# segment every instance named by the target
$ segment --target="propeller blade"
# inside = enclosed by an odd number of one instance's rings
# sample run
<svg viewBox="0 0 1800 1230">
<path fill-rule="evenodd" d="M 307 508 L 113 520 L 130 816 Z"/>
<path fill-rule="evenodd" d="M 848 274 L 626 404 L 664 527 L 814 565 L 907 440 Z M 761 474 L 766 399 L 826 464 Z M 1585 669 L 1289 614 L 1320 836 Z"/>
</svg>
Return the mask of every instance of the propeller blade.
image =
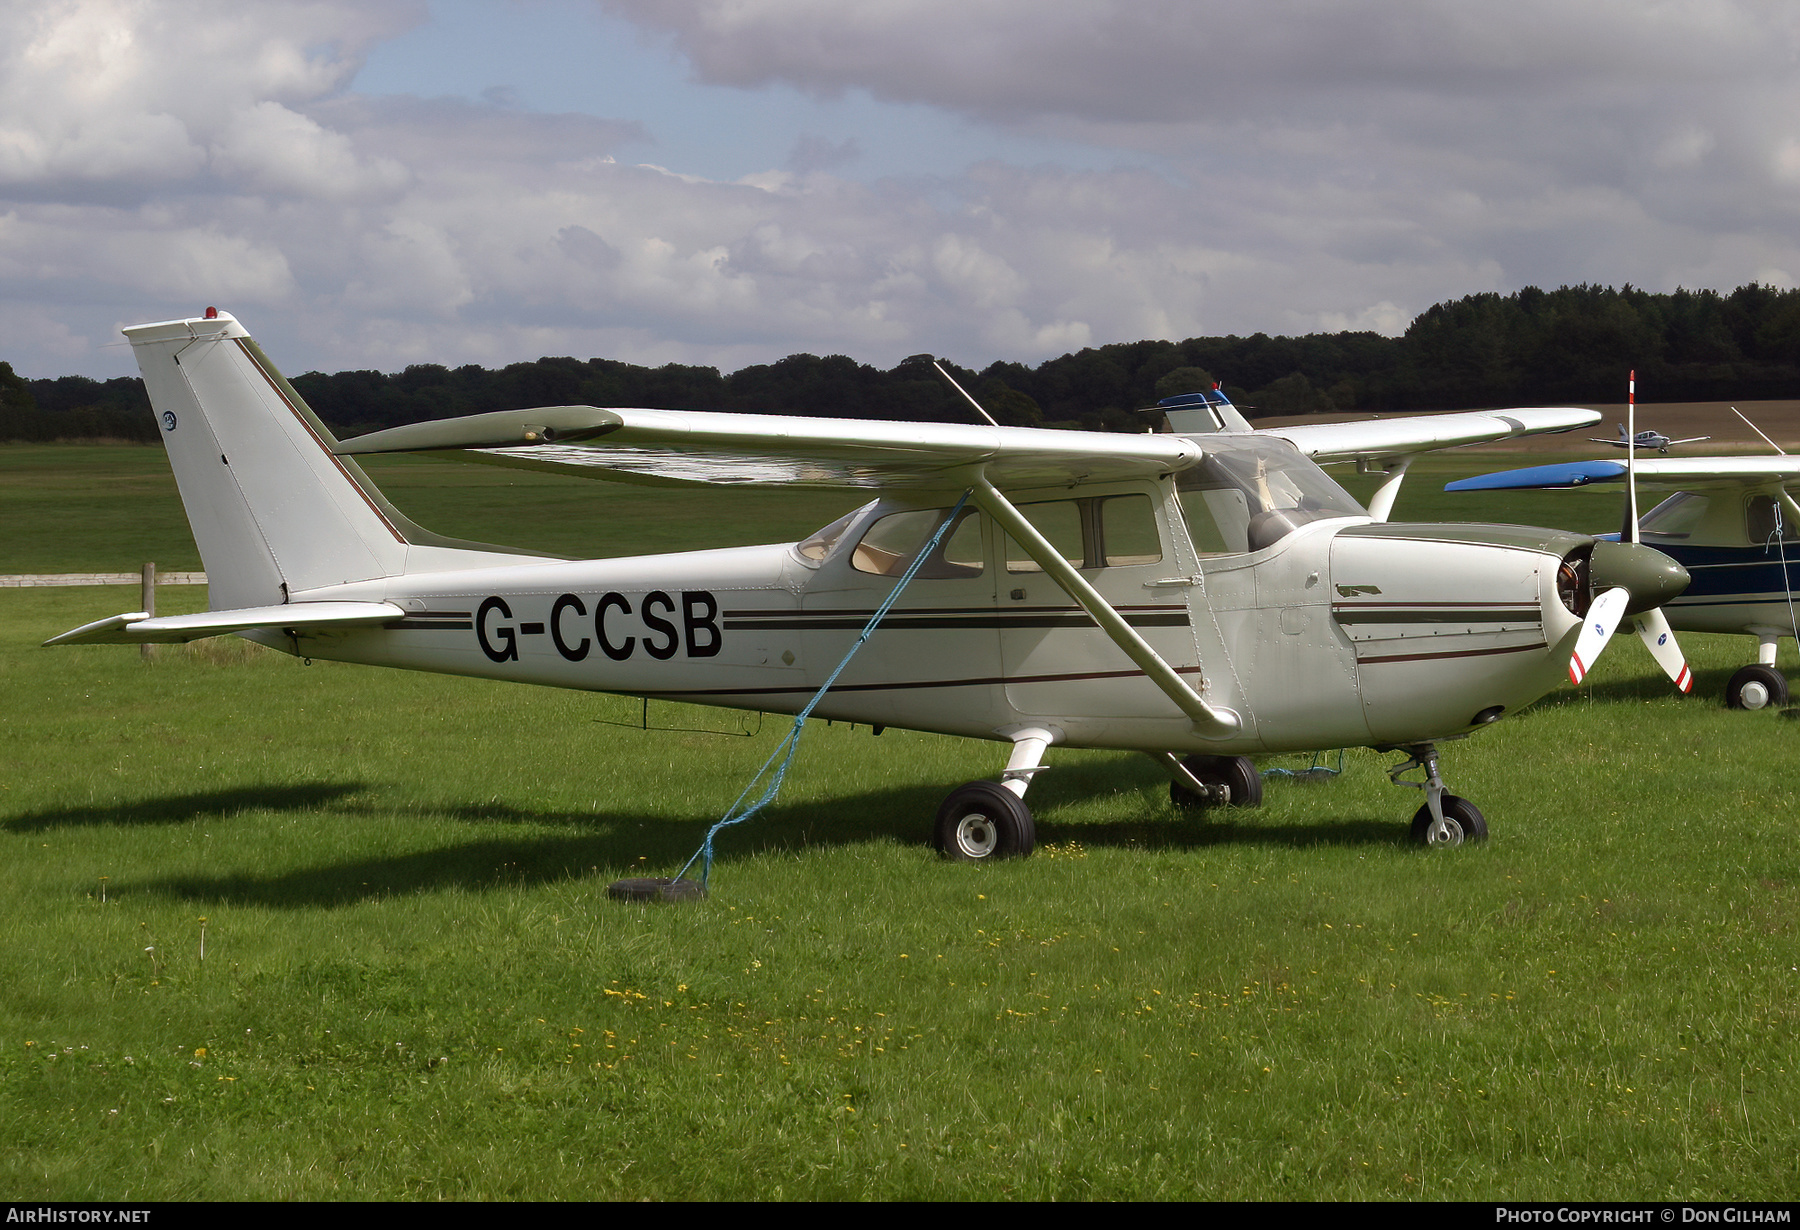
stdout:
<svg viewBox="0 0 1800 1230">
<path fill-rule="evenodd" d="M 1615 587 L 1607 590 L 1594 600 L 1588 612 L 1583 630 L 1577 640 L 1569 665 L 1569 672 L 1572 683 L 1578 686 L 1613 634 L 1630 601 L 1630 592 L 1622 587 Z"/>
<path fill-rule="evenodd" d="M 1657 608 L 1634 618 L 1638 634 L 1657 662 L 1682 693 L 1691 692 L 1693 680 L 1690 668 L 1661 608 Z"/>
</svg>

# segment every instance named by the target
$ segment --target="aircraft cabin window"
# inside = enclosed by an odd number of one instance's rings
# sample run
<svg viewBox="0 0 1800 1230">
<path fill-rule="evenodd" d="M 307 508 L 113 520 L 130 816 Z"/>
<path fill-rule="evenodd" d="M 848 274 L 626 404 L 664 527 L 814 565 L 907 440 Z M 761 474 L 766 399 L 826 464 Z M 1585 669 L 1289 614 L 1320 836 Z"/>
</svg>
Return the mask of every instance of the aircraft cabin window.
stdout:
<svg viewBox="0 0 1800 1230">
<path fill-rule="evenodd" d="M 1087 559 L 1081 502 L 1076 500 L 1056 501 L 1019 505 L 1018 510 L 1064 559 L 1077 568 L 1087 567 Z M 1018 543 L 1007 536 L 1007 569 L 1008 573 L 1039 572 L 1041 568 Z"/>
<path fill-rule="evenodd" d="M 1778 532 L 1781 541 L 1790 542 L 1800 540 L 1800 527 L 1790 509 L 1778 498 L 1767 494 L 1750 496 L 1746 503 L 1748 537 L 1751 544 L 1760 545 L 1776 541 Z"/>
<path fill-rule="evenodd" d="M 1081 569 L 1156 563 L 1162 559 L 1161 541 L 1151 500 L 1143 494 L 1039 502 L 1020 505 L 1018 510 L 1072 566 Z M 1042 569 L 1010 535 L 1007 539 L 1007 572 L 1012 573 L 1038 572 Z"/>
<path fill-rule="evenodd" d="M 1163 557 L 1153 505 L 1147 496 L 1139 494 L 1103 498 L 1095 501 L 1101 540 L 1101 552 L 1107 566 L 1124 566 L 1159 563 Z"/>
<path fill-rule="evenodd" d="M 1665 540 L 1684 540 L 1689 538 L 1702 521 L 1710 504 L 1709 497 L 1689 492 L 1679 492 L 1660 503 L 1640 519 L 1640 533 L 1646 536 L 1653 535 Z"/>
<path fill-rule="evenodd" d="M 884 576 L 901 576 L 921 547 L 927 542 L 948 515 L 947 509 L 926 509 L 895 512 L 875 521 L 857 544 L 850 558 L 854 570 Z M 980 577 L 985 565 L 979 514 L 975 509 L 963 509 L 956 526 L 941 540 L 937 552 L 922 565 L 916 576 L 921 579 L 947 579 Z"/>
</svg>

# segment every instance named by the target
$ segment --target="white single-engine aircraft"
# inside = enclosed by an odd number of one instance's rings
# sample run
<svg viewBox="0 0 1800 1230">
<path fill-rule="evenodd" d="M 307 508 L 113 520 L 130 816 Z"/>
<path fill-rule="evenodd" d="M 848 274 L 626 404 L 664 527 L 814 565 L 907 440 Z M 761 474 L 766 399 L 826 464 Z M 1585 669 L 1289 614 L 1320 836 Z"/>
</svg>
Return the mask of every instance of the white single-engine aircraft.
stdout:
<svg viewBox="0 0 1800 1230">
<path fill-rule="evenodd" d="M 1709 441 L 1713 438 L 1709 436 L 1673 439 L 1663 433 L 1647 429 L 1629 435 L 1625 424 L 1619 424 L 1618 438 L 1589 438 L 1590 442 L 1605 444 L 1622 449 L 1655 450 L 1665 454 L 1673 446 Z"/>
<path fill-rule="evenodd" d="M 1436 746 L 1517 711 L 1557 685 L 1574 653 L 1591 662 L 1619 617 L 1587 619 L 1590 607 L 1631 612 L 1662 606 L 1687 585 L 1684 572 L 1657 551 L 1546 528 L 1383 524 L 1409 457 L 1417 451 L 1591 425 L 1599 416 L 1576 409 L 1515 410 L 1253 431 L 1220 394 L 1173 399 L 1166 432 L 1145 435 L 578 406 L 486 413 L 335 440 L 234 319 L 209 309 L 205 316 L 128 328 L 209 580 L 211 611 L 167 618 L 128 613 L 71 630 L 48 644 L 176 642 L 231 632 L 303 656 L 770 711 L 799 712 L 925 543 L 946 528 L 896 607 L 814 711 L 818 716 L 1011 742 L 1003 778 L 960 786 L 941 805 L 935 839 L 946 857 L 968 860 L 1029 853 L 1035 828 L 1023 798 L 1050 744 L 1144 750 L 1165 765 L 1178 803 L 1255 803 L 1261 781 L 1246 755 L 1367 745 L 1406 752 L 1394 780 L 1425 790 L 1411 833 L 1426 845 L 1485 837 L 1481 812 L 1443 789 Z M 405 451 L 629 481 L 870 488 L 878 498 L 798 543 L 580 562 L 435 537 L 400 515 L 357 466 L 354 456 Z M 1311 460 L 1356 461 L 1390 475 L 1367 512 Z"/>
<path fill-rule="evenodd" d="M 1692 585 L 1665 608 L 1669 626 L 1675 630 L 1748 634 L 1758 641 L 1757 661 L 1737 671 L 1726 686 L 1726 702 L 1732 708 L 1759 709 L 1788 702 L 1788 681 L 1776 667 L 1778 639 L 1797 635 L 1795 590 L 1800 588 L 1800 508 L 1787 486 L 1800 479 L 1800 456 L 1751 456 L 1641 459 L 1634 462 L 1638 484 L 1675 492 L 1640 518 L 1638 540 L 1677 560 L 1691 575 Z M 1582 461 L 1553 464 L 1474 477 L 1447 484 L 1446 491 L 1569 489 L 1597 484 L 1626 482 L 1627 465 L 1612 461 Z"/>
</svg>

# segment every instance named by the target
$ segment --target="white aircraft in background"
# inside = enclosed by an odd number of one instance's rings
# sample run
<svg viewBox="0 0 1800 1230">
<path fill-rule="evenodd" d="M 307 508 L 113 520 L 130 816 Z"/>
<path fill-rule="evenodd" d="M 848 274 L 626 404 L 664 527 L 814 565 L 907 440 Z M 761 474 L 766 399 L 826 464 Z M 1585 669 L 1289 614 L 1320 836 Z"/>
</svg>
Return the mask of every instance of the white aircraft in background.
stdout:
<svg viewBox="0 0 1800 1230">
<path fill-rule="evenodd" d="M 1606 444 L 1623 449 L 1655 450 L 1666 454 L 1671 446 L 1703 442 L 1713 438 L 1708 436 L 1679 439 L 1672 439 L 1665 434 L 1647 429 L 1629 436 L 1625 424 L 1619 424 L 1618 438 L 1589 438 L 1590 442 Z"/>
<path fill-rule="evenodd" d="M 526 409 L 414 424 L 339 442 L 230 315 L 207 315 L 128 328 L 209 580 L 211 611 L 156 619 L 132 612 L 73 629 L 48 644 L 177 642 L 230 632 L 302 656 L 777 712 L 799 712 L 909 565 L 943 528 L 898 604 L 813 712 L 826 718 L 1010 742 L 1003 776 L 952 790 L 937 814 L 936 842 L 947 857 L 968 860 L 1029 853 L 1035 830 L 1024 796 L 1050 745 L 1145 750 L 1169 771 L 1177 803 L 1256 803 L 1262 783 L 1248 755 L 1367 745 L 1408 755 L 1390 776 L 1426 792 L 1411 834 L 1425 845 L 1485 837 L 1482 813 L 1443 788 L 1436 747 L 1520 710 L 1559 683 L 1572 660 L 1590 663 L 1622 615 L 1655 610 L 1686 587 L 1683 570 L 1657 551 L 1547 528 L 1384 524 L 1409 459 L 1418 451 L 1592 425 L 1598 415 L 1579 409 L 1515 410 L 1253 431 L 1220 394 L 1194 394 L 1165 405 L 1169 432 L 1145 435 L 578 406 Z M 410 522 L 383 497 L 353 458 L 408 451 L 622 481 L 868 488 L 873 501 L 796 543 L 597 560 L 560 560 L 436 536 Z M 1389 476 L 1366 511 L 1314 462 L 1353 462 Z"/>
</svg>

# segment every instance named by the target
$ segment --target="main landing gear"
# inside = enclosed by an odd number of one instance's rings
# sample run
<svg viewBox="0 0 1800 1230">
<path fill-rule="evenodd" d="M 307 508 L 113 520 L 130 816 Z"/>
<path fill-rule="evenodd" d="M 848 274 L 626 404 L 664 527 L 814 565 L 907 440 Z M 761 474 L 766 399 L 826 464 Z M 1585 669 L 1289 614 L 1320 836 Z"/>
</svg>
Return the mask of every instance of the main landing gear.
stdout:
<svg viewBox="0 0 1800 1230">
<path fill-rule="evenodd" d="M 1737 671 L 1727 685 L 1725 697 L 1728 708 L 1750 710 L 1785 706 L 1789 696 L 1787 680 L 1775 666 L 1778 635 L 1782 633 L 1772 629 L 1754 630 L 1759 640 L 1758 661 Z"/>
<path fill-rule="evenodd" d="M 935 834 L 937 848 L 949 860 L 970 862 L 1029 855 L 1035 843 L 1035 823 L 1023 800 L 1002 784 L 989 781 L 974 781 L 956 789 L 945 800 L 938 812 Z"/>
<path fill-rule="evenodd" d="M 938 810 L 934 841 L 942 856 L 953 861 L 973 862 L 1030 855 L 1035 843 L 1035 824 L 1023 797 L 1034 775 L 1043 768 L 1042 755 L 1056 737 L 1049 731 L 1031 727 L 1014 734 L 1014 750 L 1000 782 L 978 781 L 968 783 L 951 792 Z"/>
<path fill-rule="evenodd" d="M 1744 667 L 1735 673 L 1727 685 L 1726 694 L 1726 706 L 1733 709 L 1754 710 L 1785 705 L 1788 699 L 1788 686 L 1785 677 L 1772 666 L 1766 666 L 1759 663 Z"/>
<path fill-rule="evenodd" d="M 1042 755 L 1055 737 L 1042 729 L 1027 729 L 1014 736 L 1014 750 L 1000 782 L 978 781 L 965 784 L 949 794 L 938 811 L 934 841 L 942 856 L 954 861 L 974 862 L 1029 855 L 1035 844 L 1035 823 L 1023 799 L 1034 775 L 1043 768 Z M 1171 753 L 1149 753 L 1171 774 L 1170 798 L 1175 805 L 1188 810 L 1219 806 L 1256 807 L 1262 803 L 1262 778 L 1253 761 L 1243 756 L 1191 755 L 1183 759 Z"/>
<path fill-rule="evenodd" d="M 1409 835 L 1415 844 L 1430 847 L 1451 846 L 1484 841 L 1488 835 L 1485 819 L 1477 808 L 1467 800 L 1447 793 L 1439 773 L 1436 747 L 1431 743 L 1403 746 L 1409 758 L 1388 771 L 1393 784 L 1422 789 L 1426 795 L 1426 804 L 1414 814 Z M 1422 769 L 1426 777 L 1423 781 L 1404 781 L 1400 775 L 1414 769 Z"/>
<path fill-rule="evenodd" d="M 1179 760 L 1171 753 L 1152 754 L 1171 773 L 1170 796 L 1172 804 L 1181 809 L 1202 809 L 1215 806 L 1260 807 L 1263 799 L 1263 779 L 1253 761 L 1246 756 L 1192 755 Z"/>
</svg>

